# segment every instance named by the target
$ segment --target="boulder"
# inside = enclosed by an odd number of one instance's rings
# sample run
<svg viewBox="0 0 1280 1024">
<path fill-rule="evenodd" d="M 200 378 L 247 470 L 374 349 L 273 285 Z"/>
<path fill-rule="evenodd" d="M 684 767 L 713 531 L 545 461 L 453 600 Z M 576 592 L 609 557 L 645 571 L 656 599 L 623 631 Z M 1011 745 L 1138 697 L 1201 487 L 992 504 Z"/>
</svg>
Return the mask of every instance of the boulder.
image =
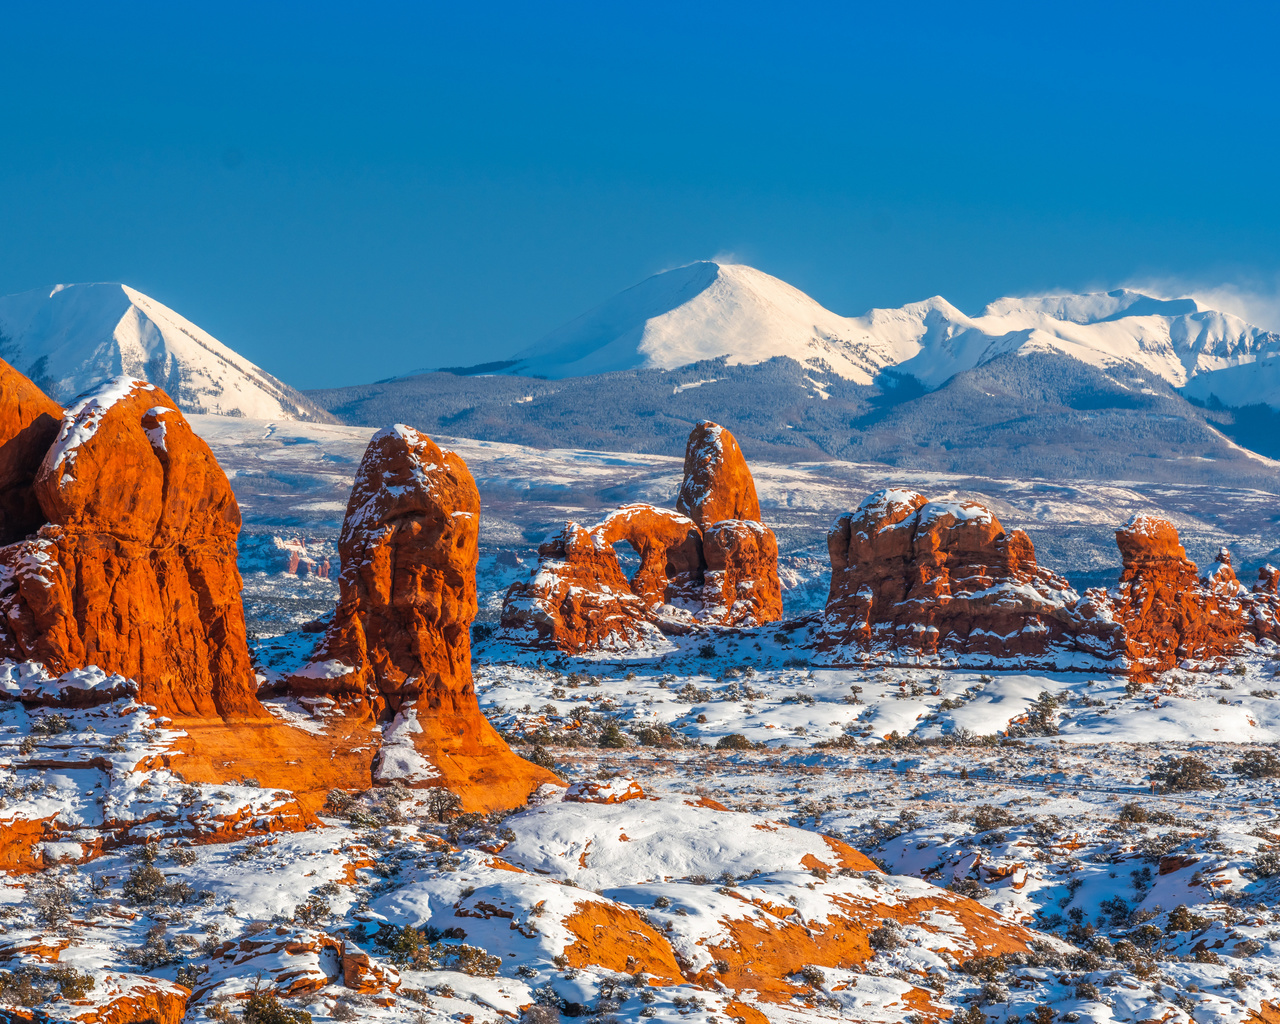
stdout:
<svg viewBox="0 0 1280 1024">
<path fill-rule="evenodd" d="M 373 436 L 357 471 L 340 538 L 339 602 L 332 621 L 308 665 L 287 682 L 294 694 L 335 696 L 388 726 L 375 778 L 416 786 L 445 786 L 460 795 L 464 811 L 521 805 L 536 786 L 556 779 L 553 774 L 516 756 L 479 711 L 471 673 L 470 628 L 477 610 L 476 574 L 480 497 L 464 461 L 408 426 L 396 425 Z"/>
<path fill-rule="evenodd" d="M 829 595 L 816 646 L 840 659 L 912 663 L 952 663 L 992 665 L 1010 661 L 1023 666 L 1105 668 L 1117 659 L 1115 628 L 1061 578 L 1037 565 L 1033 544 L 1023 531 L 1007 532 L 991 510 L 974 501 L 934 502 L 910 490 L 885 489 L 868 496 L 857 509 L 838 518 L 827 535 L 832 574 Z"/>
<path fill-rule="evenodd" d="M 731 432 L 705 420 L 690 435 L 676 512 L 647 504 L 623 505 L 590 529 L 572 521 L 539 549 L 539 563 L 529 580 L 511 585 L 504 602 L 502 624 L 511 639 L 527 646 L 577 654 L 597 650 L 628 650 L 651 642 L 662 633 L 683 633 L 700 625 L 753 626 L 782 618 L 777 543 L 774 534 L 759 521 L 760 509 L 750 472 Z M 640 555 L 640 565 L 629 580 L 622 571 L 615 546 L 624 541 Z"/>
<path fill-rule="evenodd" d="M 66 413 L 30 484 L 43 522 L 34 534 L 0 549 L 0 604 L 4 625 L 0 653 L 17 661 L 37 661 L 55 675 L 91 665 L 138 681 L 138 698 L 169 717 L 240 719 L 264 717 L 248 652 L 236 558 L 240 513 L 224 472 L 166 393 L 147 383 L 122 376 L 81 397 Z M 4 392 L 5 417 L 20 422 L 23 408 L 46 408 L 20 383 Z"/>
</svg>

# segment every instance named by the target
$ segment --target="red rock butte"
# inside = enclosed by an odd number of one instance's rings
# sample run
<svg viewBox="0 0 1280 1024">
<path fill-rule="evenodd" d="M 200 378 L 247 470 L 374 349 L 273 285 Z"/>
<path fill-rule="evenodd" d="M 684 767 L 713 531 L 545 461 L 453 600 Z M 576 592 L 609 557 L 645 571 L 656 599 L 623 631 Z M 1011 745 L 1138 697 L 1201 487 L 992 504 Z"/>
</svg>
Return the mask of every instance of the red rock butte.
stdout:
<svg viewBox="0 0 1280 1024">
<path fill-rule="evenodd" d="M 819 649 L 856 662 L 862 657 L 905 662 L 957 661 L 965 664 L 1105 668 L 1115 657 L 1114 627 L 1091 612 L 1065 580 L 1037 565 L 1033 544 L 1023 531 L 1007 532 L 991 510 L 974 501 L 934 502 L 910 490 L 886 489 L 870 494 L 857 509 L 838 518 L 827 535 L 832 575 L 826 611 L 817 643 Z"/>
<path fill-rule="evenodd" d="M 754 481 L 737 442 L 727 429 L 705 420 L 695 427 L 689 438 L 676 511 L 645 504 L 623 505 L 589 530 L 573 521 L 539 548 L 539 563 L 529 580 L 512 585 L 503 604 L 502 626 L 515 642 L 537 649 L 553 649 L 575 654 L 593 650 L 634 648 L 664 633 L 685 633 L 703 626 L 755 626 L 781 619 L 782 608 L 776 536 L 761 521 Z M 627 542 L 641 558 L 639 567 L 628 580 L 620 565 L 616 544 Z"/>
<path fill-rule="evenodd" d="M 471 673 L 470 628 L 477 610 L 475 573 L 478 557 L 480 495 L 464 461 L 409 426 L 396 425 L 373 436 L 357 471 L 340 538 L 340 598 L 333 620 L 307 666 L 287 682 L 296 696 L 337 698 L 348 716 L 386 722 L 384 743 L 374 767 L 375 779 L 415 786 L 445 786 L 459 794 L 467 811 L 519 805 L 543 782 L 559 782 L 553 774 L 516 756 L 479 711 Z"/>
<path fill-rule="evenodd" d="M 1141 514 L 1115 533 L 1124 568 L 1118 586 L 1079 594 L 1062 578 L 1038 565 L 1031 540 L 1020 529 L 1008 533 L 991 510 L 974 501 L 934 502 L 911 490 L 885 489 L 868 496 L 855 511 L 839 516 L 827 537 L 832 569 L 829 597 L 814 646 L 840 663 L 864 662 L 1118 671 L 1144 676 L 1181 665 L 1190 669 L 1216 666 L 1265 640 L 1280 641 L 1276 570 L 1265 566 L 1252 593 L 1238 583 L 1224 549 L 1214 575 L 1204 580 L 1187 557 L 1171 521 Z"/>
</svg>

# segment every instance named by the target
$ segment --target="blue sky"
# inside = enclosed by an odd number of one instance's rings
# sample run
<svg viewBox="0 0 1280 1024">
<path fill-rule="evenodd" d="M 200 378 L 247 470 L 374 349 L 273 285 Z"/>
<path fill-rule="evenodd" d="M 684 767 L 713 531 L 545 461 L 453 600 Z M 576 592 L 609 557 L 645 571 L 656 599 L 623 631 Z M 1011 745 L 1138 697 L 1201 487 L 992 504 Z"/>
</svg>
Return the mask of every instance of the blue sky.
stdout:
<svg viewBox="0 0 1280 1024">
<path fill-rule="evenodd" d="M 120 279 L 163 301 L 297 387 L 366 382 L 417 367 L 499 359 L 652 272 L 700 258 L 729 255 L 784 278 L 845 315 L 940 294 L 970 312 L 999 295 L 1157 280 L 1172 288 L 1230 286 L 1259 320 L 1272 315 L 1280 272 L 1280 83 L 1275 72 L 1276 4 L 799 4 L 84 4 L 6 4 L 0 82 L 0 294 L 61 282 Z"/>
</svg>

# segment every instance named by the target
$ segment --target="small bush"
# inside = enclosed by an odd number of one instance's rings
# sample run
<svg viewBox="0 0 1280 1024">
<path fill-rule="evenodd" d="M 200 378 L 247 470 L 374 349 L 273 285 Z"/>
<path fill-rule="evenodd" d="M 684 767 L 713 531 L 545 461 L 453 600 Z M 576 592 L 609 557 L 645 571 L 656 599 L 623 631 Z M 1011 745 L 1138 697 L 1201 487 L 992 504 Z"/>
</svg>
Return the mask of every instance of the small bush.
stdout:
<svg viewBox="0 0 1280 1024">
<path fill-rule="evenodd" d="M 1186 792 L 1204 790 L 1220 790 L 1224 788 L 1224 783 L 1214 777 L 1207 763 L 1197 756 L 1190 754 L 1184 757 L 1171 757 L 1150 772 L 1150 777 L 1157 785 L 1161 792 Z"/>
<path fill-rule="evenodd" d="M 269 984 L 259 978 L 244 1008 L 242 1017 L 245 1024 L 312 1024 L 312 1017 L 307 1011 L 290 1009 L 283 1006 Z"/>
<path fill-rule="evenodd" d="M 715 749 L 737 751 L 752 749 L 752 743 L 742 733 L 730 733 L 720 738 L 715 745 Z"/>
<path fill-rule="evenodd" d="M 45 970 L 35 965 L 23 965 L 11 971 L 0 971 L 0 1003 L 30 1007 L 38 1006 L 57 997 L 68 999 L 82 999 L 96 984 L 91 974 L 79 972 L 67 965 L 57 965 Z"/>
<path fill-rule="evenodd" d="M 524 755 L 525 759 L 536 765 L 551 770 L 555 770 L 555 759 L 541 744 L 534 744 Z"/>
<path fill-rule="evenodd" d="M 900 925 L 892 919 L 885 919 L 880 927 L 873 930 L 868 937 L 869 944 L 874 949 L 880 951 L 889 951 L 903 947 L 907 944 L 902 935 Z"/>
<path fill-rule="evenodd" d="M 40 717 L 31 723 L 30 730 L 33 734 L 46 735 L 56 735 L 66 732 L 69 727 L 68 719 L 62 713 L 52 713 Z"/>
<path fill-rule="evenodd" d="M 609 720 L 602 729 L 597 744 L 602 749 L 624 749 L 627 745 L 626 738 L 619 724 L 613 720 Z"/>
<path fill-rule="evenodd" d="M 1232 764 L 1232 771 L 1236 774 L 1249 779 L 1270 778 L 1280 776 L 1280 759 L 1271 750 L 1252 750 L 1247 752 L 1239 759 Z"/>
<path fill-rule="evenodd" d="M 461 803 L 461 799 L 459 795 L 442 786 L 430 788 L 427 798 L 427 809 L 430 815 L 438 822 L 444 822 L 457 811 Z"/>
</svg>

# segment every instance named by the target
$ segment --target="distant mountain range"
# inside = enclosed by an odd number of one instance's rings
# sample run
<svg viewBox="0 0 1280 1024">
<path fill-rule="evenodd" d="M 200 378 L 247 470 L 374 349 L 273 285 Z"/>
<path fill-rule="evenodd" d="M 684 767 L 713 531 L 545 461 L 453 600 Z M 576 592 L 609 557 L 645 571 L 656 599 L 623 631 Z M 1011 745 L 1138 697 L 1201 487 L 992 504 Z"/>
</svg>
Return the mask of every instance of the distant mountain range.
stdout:
<svg viewBox="0 0 1280 1024">
<path fill-rule="evenodd" d="M 955 375 L 1011 353 L 1057 352 L 1099 369 L 1131 363 L 1180 388 L 1196 381 L 1191 393 L 1200 399 L 1236 397 L 1245 381 L 1249 401 L 1280 402 L 1280 336 L 1187 298 L 1167 300 L 1129 290 L 1087 294 L 998 299 L 972 318 L 938 296 L 895 309 L 874 309 L 857 318 L 837 315 L 783 281 L 745 265 L 700 262 L 657 274 L 548 335 L 503 365 L 501 373 L 556 379 L 632 369 L 669 369 L 723 356 L 729 365 L 757 364 L 779 355 L 859 384 L 871 384 L 884 370 L 909 375 L 935 389 Z"/>
<path fill-rule="evenodd" d="M 1186 298 L 1166 299 L 1130 291 L 998 300 L 971 318 L 940 297 L 850 318 L 835 314 L 784 282 L 744 265 L 700 262 L 652 276 L 503 362 L 419 373 L 378 383 L 308 392 L 309 397 L 347 422 L 373 425 L 400 419 L 432 432 L 543 446 L 678 454 L 693 422 L 706 416 L 731 426 L 751 458 L 881 461 L 905 469 L 1055 479 L 1124 479 L 1280 487 L 1280 336 Z"/>
<path fill-rule="evenodd" d="M 32 379 L 49 395 L 64 404 L 98 381 L 125 373 L 162 386 L 187 413 L 207 413 L 265 419 L 333 419 L 306 397 L 225 345 L 166 306 L 127 286 L 113 283 L 58 285 L 0 298 L 0 357 Z"/>
<path fill-rule="evenodd" d="M 692 423 L 709 417 L 732 427 L 749 456 L 793 461 L 834 458 L 919 470 L 1057 479 L 1125 479 L 1253 486 L 1280 492 L 1280 369 L 1280 336 L 1188 299 L 1164 299 L 1130 291 L 998 300 L 972 318 L 940 298 L 849 318 L 833 313 L 790 285 L 748 266 L 701 262 L 656 275 L 563 327 L 509 360 L 300 394 L 155 300 L 120 284 L 61 286 L 0 299 L 0 355 L 64 403 L 97 380 L 124 372 L 159 383 L 187 410 L 264 419 L 320 419 L 375 426 L 401 420 L 432 433 L 551 447 L 680 454 Z"/>
</svg>

